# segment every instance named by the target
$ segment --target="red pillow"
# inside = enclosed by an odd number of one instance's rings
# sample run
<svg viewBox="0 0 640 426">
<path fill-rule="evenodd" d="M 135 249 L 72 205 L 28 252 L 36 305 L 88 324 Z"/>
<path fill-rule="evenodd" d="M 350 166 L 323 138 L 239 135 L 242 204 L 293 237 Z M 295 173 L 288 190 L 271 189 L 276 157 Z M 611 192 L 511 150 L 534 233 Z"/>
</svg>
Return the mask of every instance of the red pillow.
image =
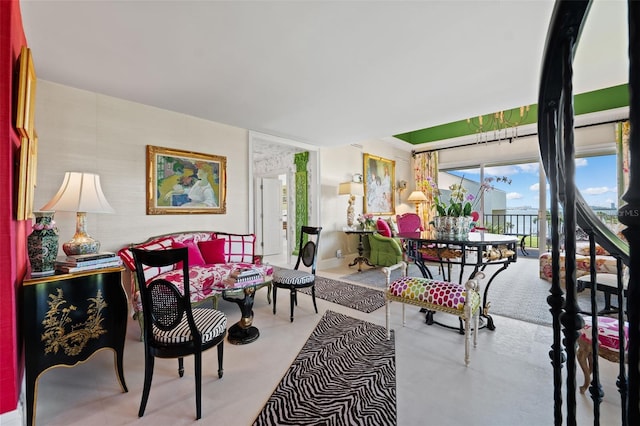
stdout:
<svg viewBox="0 0 640 426">
<path fill-rule="evenodd" d="M 212 239 L 214 240 L 202 241 L 198 242 L 198 247 L 206 264 L 217 264 L 226 263 L 226 258 L 224 250 L 225 244 L 225 239 Z"/>
<path fill-rule="evenodd" d="M 176 242 L 172 242 L 172 248 L 179 248 L 186 247 L 188 250 L 188 260 L 189 266 L 201 266 L 205 265 L 205 261 L 199 249 L 193 241 L 185 241 L 184 243 Z M 180 269 L 183 265 L 179 265 Z"/>
<path fill-rule="evenodd" d="M 379 218 L 377 221 L 377 229 L 379 234 L 386 237 L 391 237 L 392 233 L 390 228 L 387 222 Z"/>
</svg>

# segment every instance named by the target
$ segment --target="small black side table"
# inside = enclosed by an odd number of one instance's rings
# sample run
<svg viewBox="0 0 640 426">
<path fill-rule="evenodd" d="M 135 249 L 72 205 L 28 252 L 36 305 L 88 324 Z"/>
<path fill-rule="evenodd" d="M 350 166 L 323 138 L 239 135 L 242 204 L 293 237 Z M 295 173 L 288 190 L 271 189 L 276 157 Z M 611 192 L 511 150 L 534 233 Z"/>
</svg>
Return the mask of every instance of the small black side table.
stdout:
<svg viewBox="0 0 640 426">
<path fill-rule="evenodd" d="M 370 230 L 345 230 L 344 232 L 349 235 L 353 234 L 357 234 L 359 238 L 358 249 L 358 255 L 353 262 L 348 265 L 350 267 L 358 264 L 358 272 L 362 272 L 362 264 L 364 263 L 371 267 L 375 267 L 375 265 L 371 264 L 368 258 L 364 256 L 364 252 L 363 237 L 366 235 L 373 234 L 374 231 Z"/>
<path fill-rule="evenodd" d="M 241 313 L 241 317 L 239 321 L 228 328 L 228 339 L 229 343 L 237 345 L 250 343 L 258 339 L 260 335 L 258 328 L 253 325 L 253 321 L 254 315 L 253 310 L 254 298 L 257 288 L 268 285 L 268 282 L 263 281 L 245 284 L 238 283 L 237 287 L 229 288 L 222 291 L 222 297 L 224 300 L 236 303 L 240 309 Z"/>
</svg>

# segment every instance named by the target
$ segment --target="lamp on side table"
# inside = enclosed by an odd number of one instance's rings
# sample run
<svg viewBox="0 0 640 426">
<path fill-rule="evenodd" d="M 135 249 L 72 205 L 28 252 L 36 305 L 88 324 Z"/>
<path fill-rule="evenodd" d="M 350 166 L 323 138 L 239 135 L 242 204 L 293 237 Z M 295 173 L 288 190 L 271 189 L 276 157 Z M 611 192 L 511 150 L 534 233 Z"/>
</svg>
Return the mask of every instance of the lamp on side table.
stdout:
<svg viewBox="0 0 640 426">
<path fill-rule="evenodd" d="M 416 210 L 416 214 L 419 215 L 419 207 L 423 202 L 428 201 L 428 199 L 425 194 L 421 191 L 413 191 L 409 196 L 407 200 L 415 203 Z"/>
<path fill-rule="evenodd" d="M 359 182 L 347 182 L 339 184 L 338 193 L 340 195 L 349 195 L 349 202 L 347 212 L 347 224 L 349 227 L 353 227 L 355 217 L 354 208 L 355 197 L 357 196 L 361 197 L 365 195 L 364 194 L 363 184 Z"/>
</svg>

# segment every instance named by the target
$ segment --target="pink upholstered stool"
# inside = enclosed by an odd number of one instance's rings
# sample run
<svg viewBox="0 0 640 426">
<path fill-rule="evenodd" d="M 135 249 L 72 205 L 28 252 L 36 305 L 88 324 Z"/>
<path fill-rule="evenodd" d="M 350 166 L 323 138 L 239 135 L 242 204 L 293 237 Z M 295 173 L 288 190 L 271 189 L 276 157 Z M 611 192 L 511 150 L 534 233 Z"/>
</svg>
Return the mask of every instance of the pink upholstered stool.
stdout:
<svg viewBox="0 0 640 426">
<path fill-rule="evenodd" d="M 465 345 L 465 365 L 469 365 L 470 320 L 474 319 L 474 348 L 477 344 L 477 331 L 479 327 L 480 298 L 479 293 L 479 279 L 484 277 L 484 273 L 478 273 L 474 279 L 469 280 L 463 285 L 445 281 L 406 276 L 407 263 L 401 263 L 381 269 L 386 276 L 387 289 L 385 293 L 386 305 L 386 319 L 387 337 L 390 338 L 390 301 L 398 301 L 402 303 L 402 311 L 403 327 L 405 323 L 405 304 L 415 305 L 429 310 L 449 313 L 458 316 L 464 323 Z M 390 276 L 391 270 L 402 268 L 402 276 L 390 284 Z"/>
<path fill-rule="evenodd" d="M 620 345 L 619 332 L 619 320 L 610 317 L 600 316 L 597 318 L 598 326 L 598 355 L 612 362 L 619 362 Z M 580 388 L 580 392 L 584 393 L 589 386 L 592 369 L 593 358 L 592 343 L 592 321 L 591 317 L 583 317 L 585 322 L 585 326 L 580 332 L 578 340 L 577 360 L 584 373 L 584 384 Z M 625 354 L 628 346 L 628 323 L 625 321 L 624 328 L 625 343 L 624 341 Z"/>
</svg>

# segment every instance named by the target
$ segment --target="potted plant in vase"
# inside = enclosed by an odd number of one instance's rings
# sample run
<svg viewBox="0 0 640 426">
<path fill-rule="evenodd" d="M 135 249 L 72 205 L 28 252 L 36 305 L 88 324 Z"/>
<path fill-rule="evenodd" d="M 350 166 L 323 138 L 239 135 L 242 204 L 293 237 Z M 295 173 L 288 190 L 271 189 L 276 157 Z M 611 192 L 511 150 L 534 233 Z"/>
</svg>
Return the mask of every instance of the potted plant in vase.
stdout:
<svg viewBox="0 0 640 426">
<path fill-rule="evenodd" d="M 434 206 L 438 215 L 433 220 L 437 238 L 443 238 L 466 239 L 473 224 L 472 219 L 472 213 L 477 207 L 483 193 L 493 189 L 492 181 L 501 182 L 510 184 L 511 180 L 505 176 L 495 178 L 491 177 L 485 178 L 480 185 L 476 194 L 470 194 L 467 189 L 463 186 L 464 178 L 464 174 L 458 183 L 449 186 L 450 193 L 448 201 L 444 200 L 440 191 L 434 180 L 428 176 L 427 180 L 433 194 Z"/>
</svg>

